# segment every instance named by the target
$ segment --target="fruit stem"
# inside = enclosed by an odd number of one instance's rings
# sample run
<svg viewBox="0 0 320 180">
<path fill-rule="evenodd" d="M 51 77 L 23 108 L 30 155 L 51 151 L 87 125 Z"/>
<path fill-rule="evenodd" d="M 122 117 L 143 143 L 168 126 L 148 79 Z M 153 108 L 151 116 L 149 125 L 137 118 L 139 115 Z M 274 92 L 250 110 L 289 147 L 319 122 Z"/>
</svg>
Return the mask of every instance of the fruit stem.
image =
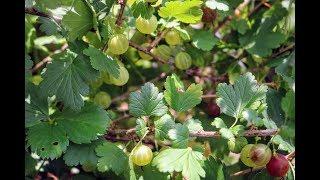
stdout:
<svg viewBox="0 0 320 180">
<path fill-rule="evenodd" d="M 238 121 L 238 117 L 236 117 L 235 121 L 231 126 L 230 128 L 234 127 L 237 123 Z"/>
<path fill-rule="evenodd" d="M 295 180 L 295 171 L 293 166 L 291 162 L 289 161 L 288 160 L 289 164 L 289 165 L 293 175 L 293 179 Z"/>
</svg>

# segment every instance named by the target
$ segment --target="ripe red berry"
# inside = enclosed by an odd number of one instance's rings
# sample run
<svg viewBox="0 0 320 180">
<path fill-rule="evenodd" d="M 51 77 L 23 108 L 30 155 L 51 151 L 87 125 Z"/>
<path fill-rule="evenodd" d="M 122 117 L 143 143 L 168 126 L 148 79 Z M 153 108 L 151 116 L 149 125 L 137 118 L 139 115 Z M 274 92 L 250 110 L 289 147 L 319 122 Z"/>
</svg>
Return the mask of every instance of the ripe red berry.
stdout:
<svg viewBox="0 0 320 180">
<path fill-rule="evenodd" d="M 207 112 L 210 116 L 217 117 L 220 115 L 220 110 L 219 106 L 215 103 L 211 102 L 212 103 L 208 103 L 206 108 Z"/>
<path fill-rule="evenodd" d="M 202 21 L 205 22 L 211 23 L 216 19 L 217 15 L 216 11 L 211 9 L 207 7 L 203 7 L 202 10 L 203 12 Z"/>
<path fill-rule="evenodd" d="M 289 163 L 285 156 L 281 154 L 277 154 L 273 156 L 272 157 L 268 164 L 267 165 L 267 170 L 270 175 L 276 177 L 284 177 L 288 171 L 289 169 Z"/>
</svg>

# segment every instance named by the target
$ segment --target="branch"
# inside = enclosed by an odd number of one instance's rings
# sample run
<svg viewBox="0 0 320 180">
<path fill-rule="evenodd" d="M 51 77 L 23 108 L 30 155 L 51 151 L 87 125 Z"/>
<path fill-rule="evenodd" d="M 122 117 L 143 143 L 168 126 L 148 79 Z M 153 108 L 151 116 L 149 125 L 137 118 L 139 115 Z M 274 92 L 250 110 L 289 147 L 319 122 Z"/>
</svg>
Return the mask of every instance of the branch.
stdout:
<svg viewBox="0 0 320 180">
<path fill-rule="evenodd" d="M 295 44 L 292 44 L 282 49 L 278 52 L 274 54 L 272 54 L 270 58 L 274 58 L 284 53 L 293 49 L 294 47 L 295 49 Z"/>
<path fill-rule="evenodd" d="M 145 48 L 131 41 L 129 41 L 129 45 L 134 48 L 147 54 L 153 57 L 153 59 L 154 59 L 164 64 L 166 63 L 164 60 L 157 56 L 152 53 Z"/>
<path fill-rule="evenodd" d="M 163 38 L 165 35 L 169 30 L 170 29 L 165 29 L 167 30 L 162 31 L 154 40 L 149 46 L 147 49 L 147 51 L 151 51 L 151 49 L 152 49 L 159 44 L 159 43 Z"/>
<path fill-rule="evenodd" d="M 264 169 L 266 167 L 261 167 L 259 168 L 250 168 L 237 172 L 233 174 L 231 174 L 231 178 L 233 176 L 240 176 L 253 172 Z M 292 152 L 287 155 L 286 154 L 286 158 L 290 161 L 295 157 L 295 151 Z"/>
<path fill-rule="evenodd" d="M 68 44 L 64 44 L 61 48 L 53 52 L 53 53 L 46 57 L 38 63 L 31 69 L 32 73 L 36 72 L 36 71 L 44 65 L 52 60 L 51 56 L 55 54 L 56 54 L 60 53 L 64 51 L 68 48 Z"/>
<path fill-rule="evenodd" d="M 121 7 L 120 8 L 116 21 L 116 25 L 121 26 L 123 18 L 122 18 L 126 4 L 126 0 L 118 0 L 118 5 L 119 3 Z"/>
<path fill-rule="evenodd" d="M 266 2 L 266 0 L 260 0 L 262 1 L 249 12 L 248 17 L 250 17 L 262 7 Z"/>
<path fill-rule="evenodd" d="M 28 14 L 37 16 L 42 17 L 48 18 L 53 20 L 57 22 L 59 22 L 62 20 L 60 19 L 54 18 L 54 17 L 48 14 L 41 12 L 36 9 L 32 7 L 33 8 L 25 8 L 25 13 Z"/>
<path fill-rule="evenodd" d="M 215 94 L 205 94 L 207 95 L 202 95 L 201 98 L 203 99 L 207 99 L 208 97 L 208 99 L 212 98 L 216 98 L 218 96 Z"/>
</svg>

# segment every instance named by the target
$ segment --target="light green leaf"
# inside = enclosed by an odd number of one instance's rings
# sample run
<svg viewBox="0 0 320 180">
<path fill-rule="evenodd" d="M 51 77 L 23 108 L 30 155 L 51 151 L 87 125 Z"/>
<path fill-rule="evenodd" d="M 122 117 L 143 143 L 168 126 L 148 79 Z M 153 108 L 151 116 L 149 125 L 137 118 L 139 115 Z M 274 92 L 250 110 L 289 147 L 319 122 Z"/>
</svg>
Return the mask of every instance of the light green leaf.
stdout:
<svg viewBox="0 0 320 180">
<path fill-rule="evenodd" d="M 188 127 L 190 133 L 191 132 L 195 132 L 202 131 L 203 129 L 202 125 L 200 120 L 191 118 L 192 119 L 189 119 L 185 121 L 184 120 L 184 125 Z"/>
<path fill-rule="evenodd" d="M 183 177 L 187 179 L 194 180 L 200 180 L 200 177 L 205 177 L 206 172 L 204 170 L 202 166 L 204 161 L 204 157 L 201 152 L 195 151 L 194 151 L 189 147 L 185 149 L 174 149 L 172 148 L 166 149 L 160 152 L 153 160 L 152 165 L 157 167 L 158 168 L 160 172 L 167 172 L 171 173 L 175 171 L 176 172 L 182 172 Z"/>
<path fill-rule="evenodd" d="M 262 119 L 258 116 L 257 111 L 250 109 L 244 109 L 242 113 L 243 120 L 244 118 L 249 124 L 253 124 L 257 126 L 258 126 L 258 127 L 263 125 L 263 123 Z"/>
<path fill-rule="evenodd" d="M 96 150 L 97 156 L 101 156 L 99 157 L 97 166 L 99 171 L 101 172 L 105 172 L 109 170 L 111 170 L 117 174 L 118 175 L 122 174 L 126 169 L 128 165 L 128 156 L 118 147 L 114 144 L 110 142 L 105 142 L 104 144 L 97 147 Z"/>
<path fill-rule="evenodd" d="M 243 35 L 244 34 L 246 33 L 249 28 L 249 26 L 247 22 L 248 21 L 244 19 L 236 20 L 235 19 L 231 21 L 231 27 L 235 30 L 239 32 L 239 33 Z"/>
<path fill-rule="evenodd" d="M 231 130 L 226 128 L 221 128 L 219 131 L 219 132 L 223 138 L 228 139 L 234 139 L 234 136 Z"/>
<path fill-rule="evenodd" d="M 223 11 L 229 11 L 229 7 L 228 5 L 221 2 L 220 2 L 213 0 L 209 0 L 207 1 L 206 1 L 205 5 L 211 9 L 215 10 L 215 9 Z"/>
<path fill-rule="evenodd" d="M 184 40 L 188 40 L 187 41 L 191 39 L 189 32 L 187 30 L 183 29 L 179 26 L 175 27 L 175 28 L 179 33 L 180 37 Z"/>
<path fill-rule="evenodd" d="M 236 136 L 242 136 L 245 130 L 245 127 L 242 125 L 237 125 L 235 126 L 230 128 L 231 132 Z"/>
<path fill-rule="evenodd" d="M 144 0 L 137 0 L 132 4 L 131 8 L 132 12 L 132 15 L 136 18 L 138 18 L 140 16 L 145 19 L 150 19 L 154 11 L 154 8 L 146 3 Z"/>
<path fill-rule="evenodd" d="M 188 145 L 189 135 L 189 131 L 187 126 L 178 123 L 178 124 L 175 125 L 174 129 L 169 130 L 168 133 L 169 138 L 173 141 L 172 146 L 174 148 L 186 148 Z"/>
<path fill-rule="evenodd" d="M 114 77 L 117 78 L 119 77 L 120 73 L 119 71 L 120 67 L 116 61 L 111 56 L 107 55 L 106 56 L 103 52 L 96 48 L 91 46 L 89 47 L 83 51 L 84 54 L 90 57 L 90 61 L 93 68 L 100 71 L 101 72 L 107 72 Z"/>
<path fill-rule="evenodd" d="M 71 10 L 70 10 L 63 16 L 62 23 L 66 28 L 68 31 L 68 36 L 70 39 L 72 41 L 78 38 L 82 38 L 92 27 L 93 29 L 94 22 L 93 13 L 91 10 L 84 1 L 85 0 L 76 0 L 78 1 L 74 1 L 73 5 Z"/>
<path fill-rule="evenodd" d="M 84 107 L 82 108 L 80 112 L 75 112 L 70 110 L 66 110 L 60 114 L 58 116 L 56 119 L 57 123 L 64 127 L 70 140 L 78 144 L 89 143 L 93 140 L 97 139 L 98 136 L 104 134 L 109 126 L 111 121 L 106 111 L 100 107 L 92 103 L 86 103 Z"/>
<path fill-rule="evenodd" d="M 158 12 L 159 15 L 163 18 L 171 18 L 173 17 L 182 22 L 187 23 L 196 23 L 200 21 L 203 13 L 201 9 L 200 8 L 201 3 L 202 5 L 202 0 L 188 0 L 184 1 L 174 1 L 166 2 L 164 7 L 163 5 Z"/>
<path fill-rule="evenodd" d="M 78 58 L 81 56 L 76 57 L 76 54 L 71 52 L 72 51 L 68 51 L 53 57 L 53 63 L 47 65 L 47 69 L 45 73 L 44 78 L 40 85 L 42 90 L 47 91 L 49 95 L 56 95 L 57 99 L 63 101 L 65 107 L 69 107 L 74 110 L 80 110 L 84 103 L 81 95 L 84 96 L 89 93 L 89 87 L 87 82 L 94 80 L 97 76 L 97 72 L 91 68 L 90 64 L 83 59 Z"/>
<path fill-rule="evenodd" d="M 34 152 L 38 155 L 43 158 L 49 158 L 54 159 L 60 157 L 65 150 L 66 150 L 69 143 L 65 129 L 61 125 L 57 124 L 49 124 L 48 122 L 44 122 L 33 126 L 28 129 L 27 136 L 28 143 L 31 147 L 32 152 Z"/>
<path fill-rule="evenodd" d="M 201 49 L 205 51 L 210 51 L 218 41 L 218 40 L 213 34 L 211 31 L 199 30 L 194 32 L 192 39 L 192 43 L 196 48 Z"/>
<path fill-rule="evenodd" d="M 172 130 L 175 126 L 175 123 L 171 116 L 167 114 L 165 114 L 159 119 L 155 121 L 154 120 L 155 130 L 155 138 L 161 140 L 169 139 L 168 133 L 171 128 Z"/>
<path fill-rule="evenodd" d="M 248 107 L 254 102 L 265 98 L 267 90 L 267 86 L 263 85 L 258 85 L 255 79 L 254 75 L 249 72 L 244 75 L 242 75 L 235 81 L 234 85 L 228 85 L 225 83 L 220 83 L 217 88 L 217 96 L 218 94 L 217 102 L 222 112 L 232 117 L 239 118 L 244 108 Z"/>
<path fill-rule="evenodd" d="M 152 166 L 149 164 L 145 166 L 144 165 L 142 170 L 142 168 L 136 168 L 135 171 L 139 180 L 166 180 L 170 179 L 168 177 L 170 176 L 169 173 L 162 173 L 158 171 L 156 167 Z"/>
<path fill-rule="evenodd" d="M 168 110 L 167 106 L 165 106 L 163 99 L 163 94 L 159 92 L 157 87 L 153 84 L 148 82 L 144 84 L 141 88 L 141 92 L 138 91 L 130 93 L 129 102 L 129 110 L 130 114 L 136 117 L 145 116 L 160 116 L 164 115 L 167 111 Z"/>
<path fill-rule="evenodd" d="M 25 176 L 29 175 L 33 175 L 31 174 L 33 173 L 37 170 L 35 168 L 37 164 L 37 160 L 34 159 L 30 154 L 31 153 L 25 152 Z"/>
<path fill-rule="evenodd" d="M 295 117 L 295 93 L 291 90 L 287 92 L 285 97 L 283 98 L 282 98 L 281 102 L 281 106 L 285 113 L 287 118 L 294 119 Z"/>
<path fill-rule="evenodd" d="M 284 140 L 280 135 L 276 135 L 272 140 L 272 142 L 280 146 L 278 146 L 278 149 L 283 150 L 289 152 L 291 152 L 295 150 L 294 146 L 293 146 L 289 143 Z"/>
<path fill-rule="evenodd" d="M 227 128 L 227 127 L 222 119 L 217 117 L 218 118 L 215 118 L 213 122 L 210 124 L 213 126 L 220 129 L 221 128 Z"/>
<path fill-rule="evenodd" d="M 143 137 L 148 129 L 148 128 L 145 121 L 141 118 L 138 118 L 136 121 L 136 133 L 139 137 Z"/>
<path fill-rule="evenodd" d="M 83 165 L 88 163 L 96 166 L 96 165 L 98 162 L 98 158 L 95 152 L 95 148 L 99 145 L 106 141 L 104 141 L 101 139 L 92 142 L 88 144 L 77 144 L 71 143 L 63 157 L 64 161 L 65 161 L 66 165 L 71 166 L 76 166 L 80 164 Z"/>
<path fill-rule="evenodd" d="M 201 97 L 203 92 L 202 91 L 202 86 L 200 85 L 191 84 L 185 92 L 185 90 L 182 82 L 177 75 L 173 74 L 172 75 L 167 77 L 165 84 L 165 89 L 164 96 L 167 103 L 175 110 L 179 112 L 186 111 L 194 107 L 200 103 L 202 99 Z"/>
</svg>

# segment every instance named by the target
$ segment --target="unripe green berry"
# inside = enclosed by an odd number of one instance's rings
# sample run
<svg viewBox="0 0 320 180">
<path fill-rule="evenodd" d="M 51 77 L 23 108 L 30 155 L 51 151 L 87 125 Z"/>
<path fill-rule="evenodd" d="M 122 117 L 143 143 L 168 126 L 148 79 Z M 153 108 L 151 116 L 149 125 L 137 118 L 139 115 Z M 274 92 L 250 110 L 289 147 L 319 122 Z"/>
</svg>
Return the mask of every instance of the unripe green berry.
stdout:
<svg viewBox="0 0 320 180">
<path fill-rule="evenodd" d="M 184 52 L 180 52 L 176 55 L 175 60 L 175 65 L 178 69 L 183 70 L 185 70 L 191 67 L 192 63 L 191 57 L 188 53 Z"/>
</svg>

